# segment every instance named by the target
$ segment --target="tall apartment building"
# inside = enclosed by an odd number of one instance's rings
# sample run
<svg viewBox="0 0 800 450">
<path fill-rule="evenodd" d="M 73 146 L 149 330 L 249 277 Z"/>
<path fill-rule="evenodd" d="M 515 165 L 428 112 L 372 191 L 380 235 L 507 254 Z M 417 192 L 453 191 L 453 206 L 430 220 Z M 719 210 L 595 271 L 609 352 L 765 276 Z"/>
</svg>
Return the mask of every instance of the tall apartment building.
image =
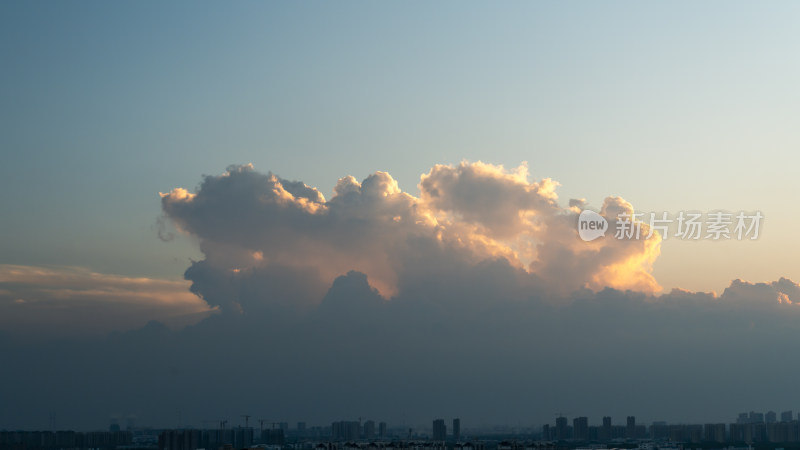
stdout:
<svg viewBox="0 0 800 450">
<path fill-rule="evenodd" d="M 559 417 L 556 419 L 556 423 L 555 432 L 556 436 L 555 436 L 557 440 L 564 440 L 570 438 L 568 426 L 568 421 L 566 417 Z"/>
<path fill-rule="evenodd" d="M 167 430 L 160 433 L 158 437 L 158 446 L 159 450 L 196 450 L 198 447 L 200 439 L 200 432 L 196 430 Z"/>
<path fill-rule="evenodd" d="M 598 436 L 601 441 L 607 441 L 613 438 L 611 417 L 605 415 L 602 420 L 602 426 L 598 432 Z"/>
<path fill-rule="evenodd" d="M 387 428 L 387 426 L 386 422 L 380 422 L 378 428 L 378 433 L 380 437 L 388 437 Z"/>
<path fill-rule="evenodd" d="M 373 439 L 375 436 L 375 423 L 373 420 L 369 420 L 364 423 L 363 430 L 363 437 L 366 439 Z"/>
<path fill-rule="evenodd" d="M 433 421 L 433 440 L 438 441 L 445 441 L 447 437 L 446 425 L 444 419 L 437 419 Z"/>
<path fill-rule="evenodd" d="M 360 438 L 360 423 L 357 421 L 341 421 L 332 423 L 331 428 L 331 438 L 335 441 L 356 440 Z"/>
<path fill-rule="evenodd" d="M 726 441 L 726 427 L 724 423 L 717 424 L 704 424 L 704 440 L 710 442 L 716 442 L 721 443 Z"/>
<path fill-rule="evenodd" d="M 573 437 L 576 439 L 585 441 L 590 439 L 589 434 L 588 417 L 576 417 L 573 421 Z"/>
</svg>

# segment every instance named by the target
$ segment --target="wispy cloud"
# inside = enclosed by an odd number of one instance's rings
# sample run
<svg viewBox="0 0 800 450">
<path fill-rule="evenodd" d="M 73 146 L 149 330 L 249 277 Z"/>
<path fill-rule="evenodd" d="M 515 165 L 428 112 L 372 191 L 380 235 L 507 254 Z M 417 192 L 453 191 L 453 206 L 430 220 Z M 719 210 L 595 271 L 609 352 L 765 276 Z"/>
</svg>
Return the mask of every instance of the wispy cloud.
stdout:
<svg viewBox="0 0 800 450">
<path fill-rule="evenodd" d="M 150 320 L 157 320 L 170 325 L 181 326 L 196 322 L 214 311 L 207 304 L 189 291 L 189 283 L 181 280 L 177 281 L 103 274 L 79 267 L 42 267 L 15 265 L 0 265 L 0 329 L 19 334 L 44 336 L 98 334 L 141 327 Z"/>
</svg>

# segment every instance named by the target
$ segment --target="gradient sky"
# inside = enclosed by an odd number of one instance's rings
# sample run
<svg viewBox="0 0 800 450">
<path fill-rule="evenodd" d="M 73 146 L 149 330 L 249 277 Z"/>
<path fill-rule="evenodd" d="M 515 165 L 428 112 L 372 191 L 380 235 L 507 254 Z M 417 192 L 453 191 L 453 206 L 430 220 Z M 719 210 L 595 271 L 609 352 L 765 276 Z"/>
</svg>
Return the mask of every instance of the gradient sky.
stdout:
<svg viewBox="0 0 800 450">
<path fill-rule="evenodd" d="M 526 161 L 533 181 L 549 177 L 559 182 L 559 204 L 566 208 L 569 198 L 584 198 L 598 210 L 607 196 L 621 196 L 639 211 L 761 211 L 765 218 L 758 241 L 664 242 L 652 273 L 667 293 L 672 288 L 721 293 L 735 279 L 767 283 L 783 277 L 800 281 L 798 214 L 792 203 L 800 187 L 797 169 L 800 144 L 800 31 L 798 2 L 505 2 L 499 5 L 487 2 L 38 2 L 4 1 L 0 11 L 0 265 L 69 268 L 83 278 L 88 271 L 121 277 L 106 282 L 130 284 L 136 276 L 178 283 L 191 262 L 203 259 L 196 236 L 181 235 L 167 243 L 159 239 L 157 222 L 163 213 L 159 194 L 180 186 L 194 191 L 204 175 L 221 175 L 229 165 L 252 163 L 257 171 L 307 183 L 330 198 L 338 179 L 351 174 L 359 181 L 377 171 L 388 171 L 405 191 L 417 196 L 420 177 L 435 165 L 481 161 L 511 169 Z"/>
</svg>

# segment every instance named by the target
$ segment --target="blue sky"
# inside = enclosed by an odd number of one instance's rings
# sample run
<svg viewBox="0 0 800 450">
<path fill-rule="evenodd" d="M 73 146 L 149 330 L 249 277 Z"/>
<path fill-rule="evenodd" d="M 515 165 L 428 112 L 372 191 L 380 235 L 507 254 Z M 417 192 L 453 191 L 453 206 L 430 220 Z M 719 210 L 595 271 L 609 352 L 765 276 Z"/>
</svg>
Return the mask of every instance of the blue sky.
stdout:
<svg viewBox="0 0 800 450">
<path fill-rule="evenodd" d="M 406 3 L 342 2 L 268 2 L 82 3 L 4 2 L 0 7 L 0 53 L 4 62 L 0 77 L 0 205 L 3 211 L 0 264 L 75 265 L 109 273 L 175 278 L 185 270 L 189 258 L 201 258 L 195 243 L 186 237 L 166 244 L 157 239 L 153 224 L 161 213 L 158 194 L 179 186 L 193 189 L 203 174 L 220 175 L 227 165 L 244 163 L 319 187 L 327 197 L 338 178 L 350 174 L 360 179 L 379 169 L 390 172 L 405 190 L 415 193 L 419 177 L 435 164 L 478 160 L 513 167 L 527 160 L 533 178 L 551 177 L 560 182 L 559 198 L 584 197 L 598 208 L 606 195 L 620 195 L 643 211 L 711 210 L 761 210 L 767 218 L 763 236 L 757 243 L 665 243 L 654 273 L 664 286 L 719 291 L 732 279 L 769 280 L 784 276 L 800 279 L 800 266 L 789 255 L 798 249 L 792 233 L 799 217 L 791 209 L 797 164 L 800 62 L 794 56 L 800 42 L 796 2 L 773 2 L 767 8 L 750 2 L 604 3 L 510 2 L 499 5 L 475 2 Z"/>
</svg>

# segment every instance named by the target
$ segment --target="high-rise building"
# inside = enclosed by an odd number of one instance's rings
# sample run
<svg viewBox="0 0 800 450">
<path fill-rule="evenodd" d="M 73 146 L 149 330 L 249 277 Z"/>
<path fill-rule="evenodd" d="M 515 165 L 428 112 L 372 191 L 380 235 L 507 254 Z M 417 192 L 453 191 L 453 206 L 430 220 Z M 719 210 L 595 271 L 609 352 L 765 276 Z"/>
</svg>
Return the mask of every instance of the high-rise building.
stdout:
<svg viewBox="0 0 800 450">
<path fill-rule="evenodd" d="M 589 434 L 588 417 L 578 417 L 573 420 L 573 437 L 576 439 L 585 441 L 590 439 Z"/>
<path fill-rule="evenodd" d="M 159 434 L 158 439 L 158 446 L 159 450 L 197 450 L 199 443 L 199 432 L 196 430 L 167 430 Z"/>
<path fill-rule="evenodd" d="M 200 435 L 200 442 L 198 445 L 199 448 L 218 448 L 227 445 L 231 445 L 235 448 L 248 448 L 253 444 L 254 432 L 252 426 L 247 428 L 225 429 L 218 429 L 204 430 Z"/>
<path fill-rule="evenodd" d="M 613 438 L 612 433 L 612 424 L 611 417 L 605 415 L 602 420 L 602 426 L 598 433 L 599 435 L 598 437 L 600 441 L 608 441 Z"/>
<path fill-rule="evenodd" d="M 373 439 L 375 436 L 375 423 L 373 420 L 369 420 L 364 423 L 363 428 L 363 435 L 365 439 Z"/>
<path fill-rule="evenodd" d="M 564 440 L 569 438 L 568 420 L 565 416 L 556 418 L 555 436 L 557 440 Z"/>
<path fill-rule="evenodd" d="M 626 429 L 625 437 L 629 439 L 633 439 L 636 438 L 636 423 L 635 416 L 628 416 L 627 418 Z"/>
<path fill-rule="evenodd" d="M 234 437 L 234 447 L 239 448 L 247 448 L 251 447 L 254 441 L 254 429 L 251 427 L 237 428 Z"/>
<path fill-rule="evenodd" d="M 665 421 L 654 421 L 650 428 L 650 438 L 658 440 L 664 439 L 668 439 L 669 435 L 669 427 Z"/>
<path fill-rule="evenodd" d="M 750 429 L 749 424 L 745 423 L 739 423 L 737 419 L 737 423 L 730 424 L 729 429 L 729 440 L 733 442 L 745 442 L 745 429 Z"/>
<path fill-rule="evenodd" d="M 452 430 L 453 440 L 455 441 L 459 441 L 461 437 L 460 430 L 460 418 L 454 418 L 452 424 Z"/>
<path fill-rule="evenodd" d="M 773 411 L 768 411 L 765 415 L 765 422 L 768 423 L 773 423 L 777 422 L 777 414 Z"/>
<path fill-rule="evenodd" d="M 360 439 L 360 423 L 357 421 L 341 421 L 332 423 L 331 430 L 331 438 L 336 441 L 355 440 Z"/>
<path fill-rule="evenodd" d="M 261 431 L 261 439 L 262 443 L 269 445 L 283 445 L 285 442 L 285 435 L 283 429 L 279 428 L 273 428 L 271 429 L 265 429 Z"/>
<path fill-rule="evenodd" d="M 380 422 L 378 428 L 378 433 L 380 437 L 386 437 L 388 436 L 387 431 L 387 426 L 386 422 Z"/>
<path fill-rule="evenodd" d="M 433 441 L 442 441 L 446 440 L 447 433 L 446 430 L 446 425 L 444 419 L 437 419 L 433 421 Z"/>
<path fill-rule="evenodd" d="M 704 429 L 704 440 L 710 442 L 714 442 L 721 443 L 726 441 L 726 429 L 725 424 L 705 424 Z"/>
<path fill-rule="evenodd" d="M 781 413 L 781 422 L 791 422 L 793 419 L 793 412 L 790 410 L 782 412 Z"/>
<path fill-rule="evenodd" d="M 788 442 L 789 432 L 789 424 L 785 423 L 773 422 L 766 425 L 767 440 L 770 442 Z"/>
</svg>

